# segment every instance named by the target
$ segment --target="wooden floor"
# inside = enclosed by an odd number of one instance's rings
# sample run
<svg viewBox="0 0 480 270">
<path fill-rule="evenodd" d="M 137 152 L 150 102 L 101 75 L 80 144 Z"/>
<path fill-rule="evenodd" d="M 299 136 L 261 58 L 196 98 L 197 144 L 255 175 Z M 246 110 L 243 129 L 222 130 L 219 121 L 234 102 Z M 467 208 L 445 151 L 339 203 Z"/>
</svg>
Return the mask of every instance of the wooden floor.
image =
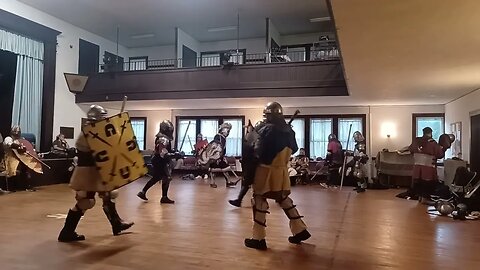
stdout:
<svg viewBox="0 0 480 270">
<path fill-rule="evenodd" d="M 154 186 L 148 193 L 149 203 L 142 202 L 135 195 L 146 181 L 142 179 L 122 188 L 117 207 L 121 216 L 136 223 L 127 235 L 112 236 L 110 228 L 98 201 L 96 207 L 88 212 L 79 225 L 78 232 L 86 235 L 88 240 L 74 244 L 58 243 L 56 239 L 64 221 L 61 217 L 74 202 L 74 193 L 65 185 L 44 187 L 35 193 L 21 192 L 0 196 L 0 269 L 226 269 L 350 269 L 480 269 L 480 221 L 462 222 L 440 217 L 426 215 L 426 207 L 415 202 L 394 198 L 398 190 L 370 190 L 363 194 L 357 194 L 348 187 L 342 191 L 321 189 L 317 186 L 294 186 L 292 198 L 309 226 L 312 238 L 302 245 L 290 245 L 287 240 L 289 234 L 288 221 L 281 209 L 271 201 L 270 206 L 271 213 L 267 218 L 267 237 L 268 251 L 258 251 L 243 247 L 243 238 L 249 236 L 251 229 L 251 214 L 250 203 L 247 199 L 243 208 L 233 208 L 225 201 L 236 196 L 240 188 L 227 189 L 223 186 L 212 190 L 204 181 L 189 181 L 175 180 L 171 188 L 171 197 L 177 201 L 175 205 L 159 205 L 160 185 Z"/>
</svg>

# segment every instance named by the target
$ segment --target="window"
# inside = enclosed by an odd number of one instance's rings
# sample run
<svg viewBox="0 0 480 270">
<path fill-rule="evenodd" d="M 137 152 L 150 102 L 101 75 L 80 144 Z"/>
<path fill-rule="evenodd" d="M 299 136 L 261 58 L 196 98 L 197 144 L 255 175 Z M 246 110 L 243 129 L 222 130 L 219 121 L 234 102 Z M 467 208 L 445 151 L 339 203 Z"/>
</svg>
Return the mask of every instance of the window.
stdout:
<svg viewBox="0 0 480 270">
<path fill-rule="evenodd" d="M 214 137 L 218 132 L 219 124 L 219 120 L 217 119 L 203 119 L 201 120 L 200 121 L 200 132 L 203 136 L 208 142 L 212 141 Z"/>
<path fill-rule="evenodd" d="M 433 131 L 432 133 L 433 139 L 437 140 L 445 131 L 444 124 L 445 126 L 444 119 L 444 114 L 413 114 L 413 122 L 414 132 L 413 137 L 420 137 L 424 134 L 422 130 L 426 127 L 430 127 Z"/>
<path fill-rule="evenodd" d="M 135 137 L 136 137 L 137 143 L 140 150 L 145 150 L 146 146 L 146 140 L 145 142 L 146 132 L 146 118 L 135 117 L 131 117 L 131 123 Z"/>
<path fill-rule="evenodd" d="M 225 124 L 226 123 L 230 123 L 232 126 L 232 128 L 228 137 L 227 136 L 226 152 L 226 156 L 241 156 L 242 152 L 242 148 L 243 128 L 243 123 L 242 119 L 224 119 Z"/>
<path fill-rule="evenodd" d="M 310 149 L 309 154 L 311 158 L 315 158 L 320 157 L 325 158 L 327 153 L 328 140 L 328 136 L 333 132 L 333 118 L 322 118 L 324 119 L 318 118 L 320 119 L 310 119 Z"/>
<path fill-rule="evenodd" d="M 196 133 L 196 119 L 182 119 L 177 121 L 177 134 L 176 138 L 177 138 L 176 147 L 178 151 L 183 151 L 186 153 L 191 153 L 192 149 L 191 150 L 192 146 L 190 144 L 190 140 L 192 144 L 195 143 Z M 183 141 L 183 146 L 182 144 Z"/>
<path fill-rule="evenodd" d="M 363 119 L 361 118 L 339 118 L 338 123 L 338 138 L 344 150 L 352 150 L 354 146 L 355 142 L 353 142 L 352 136 L 355 131 L 359 131 L 365 136 L 363 133 Z M 350 138 L 348 138 L 349 133 L 350 125 L 352 126 L 350 134 Z M 347 139 L 349 142 L 348 146 L 347 144 Z"/>
<path fill-rule="evenodd" d="M 295 136 L 297 144 L 299 149 L 301 148 L 305 148 L 305 119 L 300 118 L 296 118 L 298 119 L 293 120 L 292 124 L 292 128 L 295 133 Z M 297 152 L 291 154 L 296 154 L 298 153 L 298 149 Z M 288 123 L 289 119 L 288 120 L 286 118 L 286 120 Z"/>
</svg>

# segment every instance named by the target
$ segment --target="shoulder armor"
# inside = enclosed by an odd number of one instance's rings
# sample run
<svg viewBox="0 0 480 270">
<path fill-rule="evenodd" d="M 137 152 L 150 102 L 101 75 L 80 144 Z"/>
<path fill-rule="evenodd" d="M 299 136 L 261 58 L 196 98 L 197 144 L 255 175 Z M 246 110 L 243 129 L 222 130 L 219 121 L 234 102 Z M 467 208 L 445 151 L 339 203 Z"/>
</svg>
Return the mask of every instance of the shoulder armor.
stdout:
<svg viewBox="0 0 480 270">
<path fill-rule="evenodd" d="M 170 141 L 167 137 L 162 134 L 161 136 L 157 137 L 157 144 L 161 144 L 165 146 L 168 146 L 170 142 Z"/>
</svg>

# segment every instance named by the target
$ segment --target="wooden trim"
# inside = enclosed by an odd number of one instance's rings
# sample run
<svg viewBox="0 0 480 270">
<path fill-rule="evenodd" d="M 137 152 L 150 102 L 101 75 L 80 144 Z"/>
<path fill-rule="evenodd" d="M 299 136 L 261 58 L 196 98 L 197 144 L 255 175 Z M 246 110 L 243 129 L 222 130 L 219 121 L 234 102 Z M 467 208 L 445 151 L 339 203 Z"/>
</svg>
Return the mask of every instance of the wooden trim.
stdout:
<svg viewBox="0 0 480 270">
<path fill-rule="evenodd" d="M 147 133 L 147 119 L 149 118 L 145 117 L 130 117 L 130 120 L 143 120 L 144 122 L 144 136 L 143 149 L 146 150 Z"/>
<path fill-rule="evenodd" d="M 445 113 L 412 113 L 412 140 L 416 138 L 417 124 L 416 118 L 421 117 L 443 117 L 443 126 L 444 128 L 443 133 L 445 133 Z"/>
<path fill-rule="evenodd" d="M 0 9 L 0 28 L 17 33 L 24 36 L 40 41 L 44 43 L 44 58 L 43 63 L 44 65 L 42 103 L 41 134 L 39 139 L 41 151 L 47 151 L 50 149 L 53 137 L 53 123 L 54 113 L 55 91 L 56 59 L 57 37 L 61 32 L 8 12 Z"/>
</svg>

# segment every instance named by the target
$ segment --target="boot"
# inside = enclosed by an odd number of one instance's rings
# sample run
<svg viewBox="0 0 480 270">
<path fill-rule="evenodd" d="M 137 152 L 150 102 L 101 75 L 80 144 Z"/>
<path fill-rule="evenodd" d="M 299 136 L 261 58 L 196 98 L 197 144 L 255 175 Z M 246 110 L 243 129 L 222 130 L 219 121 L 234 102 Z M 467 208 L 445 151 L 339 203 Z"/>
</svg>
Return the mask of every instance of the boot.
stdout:
<svg viewBox="0 0 480 270">
<path fill-rule="evenodd" d="M 301 242 L 306 240 L 310 238 L 311 236 L 311 235 L 306 229 L 293 236 L 288 237 L 288 241 L 291 243 L 296 244 L 300 244 Z"/>
<path fill-rule="evenodd" d="M 148 201 L 148 197 L 147 199 L 146 194 L 144 191 L 141 191 L 137 193 L 137 197 L 138 197 L 143 200 L 146 201 Z"/>
<path fill-rule="evenodd" d="M 117 211 L 116 210 L 115 203 L 114 203 L 110 201 L 108 202 L 104 202 L 104 204 L 103 209 L 110 223 L 111 223 L 113 235 L 119 235 L 122 231 L 126 230 L 135 224 L 132 222 L 126 222 L 122 220 L 119 216 Z"/>
<path fill-rule="evenodd" d="M 175 202 L 176 201 L 169 199 L 167 196 L 163 197 L 163 195 L 160 201 L 161 204 L 174 204 Z"/>
<path fill-rule="evenodd" d="M 248 238 L 246 239 L 245 239 L 244 243 L 246 247 L 253 248 L 259 250 L 267 250 L 267 247 L 265 239 L 259 240 Z"/>
<path fill-rule="evenodd" d="M 161 204 L 174 204 L 174 201 L 168 198 L 168 192 L 170 181 L 171 180 L 164 180 L 162 183 L 162 197 L 160 201 Z"/>
<path fill-rule="evenodd" d="M 86 240 L 84 235 L 78 235 L 75 231 L 76 228 L 79 222 L 79 221 L 83 215 L 82 211 L 77 211 L 69 210 L 68 214 L 66 218 L 64 226 L 61 231 L 58 237 L 58 241 L 61 242 L 70 242 Z"/>
<path fill-rule="evenodd" d="M 235 200 L 229 200 L 228 202 L 232 205 L 237 207 L 241 207 L 241 200 L 237 199 Z"/>
</svg>

